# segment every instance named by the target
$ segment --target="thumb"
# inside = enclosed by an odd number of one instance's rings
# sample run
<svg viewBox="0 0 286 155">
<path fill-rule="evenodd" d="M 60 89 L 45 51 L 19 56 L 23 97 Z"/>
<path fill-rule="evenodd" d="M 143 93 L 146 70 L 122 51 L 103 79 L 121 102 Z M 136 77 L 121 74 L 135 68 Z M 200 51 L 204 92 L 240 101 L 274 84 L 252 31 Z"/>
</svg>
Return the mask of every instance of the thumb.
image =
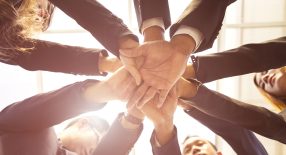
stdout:
<svg viewBox="0 0 286 155">
<path fill-rule="evenodd" d="M 127 67 L 125 67 L 127 71 L 128 69 L 128 71 L 135 80 L 136 81 L 136 85 L 140 85 L 142 78 L 141 80 L 141 76 L 140 73 L 136 67 L 132 66 L 126 66 Z"/>
</svg>

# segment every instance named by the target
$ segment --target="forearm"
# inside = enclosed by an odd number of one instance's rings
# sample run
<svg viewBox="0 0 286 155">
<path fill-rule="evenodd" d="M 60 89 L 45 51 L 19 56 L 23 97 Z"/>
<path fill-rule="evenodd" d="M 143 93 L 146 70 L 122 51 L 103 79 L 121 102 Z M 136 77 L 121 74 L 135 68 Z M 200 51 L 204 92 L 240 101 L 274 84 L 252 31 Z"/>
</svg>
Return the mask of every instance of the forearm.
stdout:
<svg viewBox="0 0 286 155">
<path fill-rule="evenodd" d="M 172 138 L 171 136 L 168 141 L 163 144 L 165 145 L 158 144 L 157 136 L 155 131 L 153 131 L 150 142 L 151 142 L 152 146 L 152 149 L 153 155 L 181 155 L 180 147 L 179 144 L 177 136 L 177 130 L 175 126 L 173 128 Z"/>
<path fill-rule="evenodd" d="M 173 38 L 172 36 L 171 43 L 174 47 L 180 49 L 177 51 L 181 51 L 180 52 L 188 57 L 193 51 L 194 50 L 196 45 L 195 41 L 190 35 L 184 34 L 178 34 L 180 35 L 175 35 Z"/>
<path fill-rule="evenodd" d="M 286 125 L 285 121 L 283 117 L 268 110 L 264 108 L 248 104 L 228 97 L 224 95 L 214 91 L 212 91 L 203 86 L 201 86 L 198 91 L 196 95 L 191 99 L 185 99 L 191 101 L 189 104 L 203 112 L 207 113 L 212 116 L 224 120 L 253 131 L 269 138 L 277 140 L 283 143 L 286 143 L 285 138 L 286 140 L 285 134 L 282 134 L 285 129 L 286 131 Z"/>
<path fill-rule="evenodd" d="M 107 50 L 111 52 L 117 56 L 119 56 L 119 48 L 118 39 L 126 33 L 131 32 L 121 19 L 116 16 L 97 1 L 89 0 L 50 0 L 52 3 L 72 18 L 81 26 L 91 33 Z M 138 39 L 136 36 L 132 34 L 137 41 Z"/>
<path fill-rule="evenodd" d="M 141 29 L 143 22 L 149 19 L 154 18 L 161 17 L 163 21 L 163 24 L 166 30 L 170 25 L 171 23 L 170 12 L 168 2 L 168 0 L 156 0 L 156 2 L 155 4 L 153 0 L 146 0 L 142 1 L 134 0 L 134 7 L 136 12 L 138 24 L 139 29 L 141 30 Z"/>
<path fill-rule="evenodd" d="M 256 154 L 267 155 L 267 152 L 261 143 L 254 134 L 250 131 L 242 127 L 235 125 L 231 122 L 230 122 L 213 117 L 203 112 L 202 112 L 195 108 L 193 108 L 189 110 L 185 110 L 186 113 L 200 122 L 210 129 L 215 133 L 222 137 L 226 142 L 228 142 L 233 149 L 237 154 Z"/>
<path fill-rule="evenodd" d="M 113 154 L 120 155 L 126 155 L 132 148 L 138 139 L 143 129 L 143 125 L 141 123 L 137 128 L 133 129 L 127 128 L 122 125 L 121 120 L 123 116 L 123 112 L 119 114 L 115 121 L 113 123 L 107 134 L 102 139 L 97 147 L 96 151 L 92 154 L 96 155 L 98 154 L 111 155 L 115 155 Z"/>
<path fill-rule="evenodd" d="M 94 80 L 86 80 L 88 81 L 79 82 L 69 85 L 57 90 L 33 96 L 22 101 L 13 104 L 7 107 L 1 111 L 0 116 L 0 128 L 1 132 L 13 132 L 26 131 L 37 130 L 47 128 L 62 122 L 63 121 L 76 116 L 82 113 L 89 111 L 96 110 L 102 107 L 104 104 L 98 102 L 90 103 L 84 98 L 83 93 L 88 85 L 96 85 L 99 83 Z"/>
<path fill-rule="evenodd" d="M 262 43 L 249 44 L 238 47 L 239 48 L 232 49 L 222 52 L 211 54 L 198 56 L 198 62 L 199 66 L 197 70 L 196 75 L 197 79 L 204 83 L 209 82 L 223 78 L 240 75 L 246 74 L 254 72 L 260 72 L 271 69 L 281 67 L 286 65 L 286 51 L 285 53 L 286 45 L 286 37 L 282 37 L 277 39 Z"/>
<path fill-rule="evenodd" d="M 174 135 L 174 125 L 172 121 L 168 122 L 165 122 L 161 124 L 156 124 L 155 126 L 155 130 L 154 128 L 156 138 L 159 144 L 162 146 L 169 142 L 170 140 Z"/>
<path fill-rule="evenodd" d="M 153 26 L 151 27 L 150 27 L 144 30 L 143 34 L 144 36 L 144 42 L 151 41 L 160 40 L 164 40 L 164 30 L 158 26 Z"/>
<path fill-rule="evenodd" d="M 67 73 L 69 74 L 92 75 L 100 75 L 98 63 L 100 53 L 101 54 L 107 56 L 108 56 L 107 51 L 103 49 L 95 49 L 64 45 L 47 41 L 38 40 L 34 40 L 35 47 L 31 50 L 24 53 L 20 51 L 15 57 L 10 60 L 9 64 L 18 65 L 25 69 L 33 71 L 38 70 Z"/>
</svg>

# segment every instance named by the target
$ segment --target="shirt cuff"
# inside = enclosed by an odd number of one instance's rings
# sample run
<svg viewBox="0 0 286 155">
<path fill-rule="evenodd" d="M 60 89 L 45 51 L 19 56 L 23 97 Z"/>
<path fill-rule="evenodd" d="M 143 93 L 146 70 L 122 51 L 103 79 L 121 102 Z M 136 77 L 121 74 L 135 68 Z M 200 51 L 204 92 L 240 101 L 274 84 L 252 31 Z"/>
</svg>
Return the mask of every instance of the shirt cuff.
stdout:
<svg viewBox="0 0 286 155">
<path fill-rule="evenodd" d="M 157 18 L 151 18 L 143 21 L 140 32 L 142 33 L 146 29 L 153 26 L 157 26 L 163 29 L 164 31 L 165 29 L 163 18 L 159 17 L 155 17 Z"/>
<path fill-rule="evenodd" d="M 173 36 L 181 34 L 186 34 L 192 37 L 195 41 L 196 45 L 195 50 L 197 50 L 197 49 L 203 40 L 204 38 L 203 34 L 197 29 L 195 28 L 184 25 L 181 25 L 178 29 Z"/>
</svg>

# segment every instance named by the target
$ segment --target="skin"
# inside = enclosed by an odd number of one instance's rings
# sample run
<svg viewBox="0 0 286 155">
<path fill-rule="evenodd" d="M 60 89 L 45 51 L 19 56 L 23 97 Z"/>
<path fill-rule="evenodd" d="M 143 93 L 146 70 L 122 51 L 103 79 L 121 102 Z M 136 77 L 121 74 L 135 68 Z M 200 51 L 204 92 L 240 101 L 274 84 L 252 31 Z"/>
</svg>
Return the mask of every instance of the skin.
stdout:
<svg viewBox="0 0 286 155">
<path fill-rule="evenodd" d="M 217 152 L 214 147 L 210 144 L 210 142 L 202 138 L 198 137 L 189 137 L 183 144 L 183 155 L 222 155 L 221 152 Z"/>
<path fill-rule="evenodd" d="M 281 97 L 286 96 L 286 73 L 282 71 L 280 70 L 282 69 L 272 69 L 267 71 L 259 73 L 256 73 L 255 77 L 255 81 L 259 87 L 266 91 L 267 92 L 275 96 Z"/>
<path fill-rule="evenodd" d="M 98 144 L 100 139 L 99 135 L 95 132 L 89 124 L 88 120 L 83 118 L 78 121 L 71 126 L 65 129 L 59 136 L 62 142 L 62 145 L 67 149 L 80 155 L 90 155 L 96 148 L 97 144 Z"/>
</svg>

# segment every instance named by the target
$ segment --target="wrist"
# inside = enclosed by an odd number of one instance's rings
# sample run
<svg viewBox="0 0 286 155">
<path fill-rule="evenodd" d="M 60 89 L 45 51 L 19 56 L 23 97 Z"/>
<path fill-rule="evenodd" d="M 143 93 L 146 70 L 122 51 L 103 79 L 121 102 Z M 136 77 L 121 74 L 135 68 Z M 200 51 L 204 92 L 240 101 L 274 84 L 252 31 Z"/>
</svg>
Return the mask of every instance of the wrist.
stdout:
<svg viewBox="0 0 286 155">
<path fill-rule="evenodd" d="M 143 119 L 138 118 L 130 114 L 126 113 L 123 116 L 122 114 L 121 123 L 124 128 L 131 129 L 135 129 L 137 128 L 142 124 L 143 120 Z"/>
<path fill-rule="evenodd" d="M 194 66 L 192 65 L 187 65 L 187 66 L 184 73 L 183 73 L 182 77 L 186 79 L 192 78 L 196 78 Z"/>
<path fill-rule="evenodd" d="M 139 46 L 139 45 L 138 41 L 133 39 L 134 38 L 129 35 L 125 35 L 127 36 L 122 36 L 119 40 L 119 48 L 122 49 L 126 49 L 135 48 Z"/>
<path fill-rule="evenodd" d="M 152 26 L 144 30 L 143 34 L 144 36 L 144 42 L 151 41 L 160 40 L 164 40 L 164 31 L 161 27 L 157 26 Z"/>
<path fill-rule="evenodd" d="M 178 93 L 178 97 L 189 99 L 190 99 L 195 96 L 196 96 L 198 90 L 201 84 L 199 81 L 191 79 L 189 80 L 183 79 L 185 78 L 180 78 L 177 85 Z"/>
<path fill-rule="evenodd" d="M 159 146 L 162 146 L 169 142 L 172 137 L 173 137 L 174 133 L 174 128 L 175 128 L 173 124 L 170 126 L 165 126 L 163 127 L 162 125 L 162 128 L 155 128 L 154 131 L 155 129 L 155 134 L 157 142 L 161 145 Z"/>
<path fill-rule="evenodd" d="M 194 39 L 190 36 L 186 34 L 175 35 L 171 40 L 171 43 L 174 47 L 178 49 L 178 51 L 179 51 L 185 55 L 189 56 L 193 51 L 195 48 L 195 43 Z"/>
</svg>

